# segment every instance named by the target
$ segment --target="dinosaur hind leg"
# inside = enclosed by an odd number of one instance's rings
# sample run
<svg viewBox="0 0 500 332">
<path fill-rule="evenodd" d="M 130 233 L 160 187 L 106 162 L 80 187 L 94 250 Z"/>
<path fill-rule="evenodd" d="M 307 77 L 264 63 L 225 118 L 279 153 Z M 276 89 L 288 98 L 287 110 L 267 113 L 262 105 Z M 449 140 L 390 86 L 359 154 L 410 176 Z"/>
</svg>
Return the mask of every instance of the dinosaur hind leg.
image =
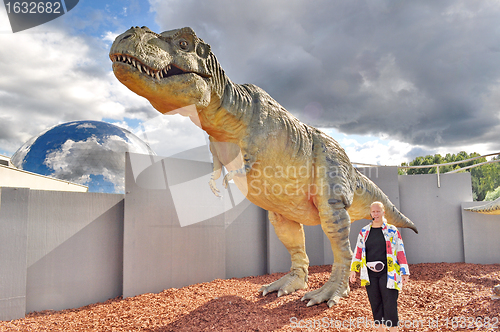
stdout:
<svg viewBox="0 0 500 332">
<path fill-rule="evenodd" d="M 334 257 L 334 264 L 332 264 L 332 271 L 329 280 L 320 288 L 305 294 L 302 300 L 309 300 L 306 306 L 327 302 L 328 306 L 331 307 L 339 302 L 340 298 L 348 295 L 350 290 L 348 282 L 349 270 L 352 253 L 349 240 L 350 222 L 350 218 L 341 199 L 330 199 L 323 197 L 318 199 L 323 201 L 318 206 L 322 228 L 324 232 L 330 241 Z"/>
<path fill-rule="evenodd" d="M 284 295 L 289 294 L 299 289 L 305 289 L 307 286 L 307 280 L 309 261 L 305 249 L 305 240 L 303 226 L 297 222 L 289 220 L 276 213 L 269 211 L 269 219 L 272 224 L 279 239 L 285 246 L 291 256 L 292 264 L 290 272 L 276 281 L 267 285 L 262 286 L 260 290 L 265 295 L 271 292 L 278 291 L 278 297 Z"/>
</svg>

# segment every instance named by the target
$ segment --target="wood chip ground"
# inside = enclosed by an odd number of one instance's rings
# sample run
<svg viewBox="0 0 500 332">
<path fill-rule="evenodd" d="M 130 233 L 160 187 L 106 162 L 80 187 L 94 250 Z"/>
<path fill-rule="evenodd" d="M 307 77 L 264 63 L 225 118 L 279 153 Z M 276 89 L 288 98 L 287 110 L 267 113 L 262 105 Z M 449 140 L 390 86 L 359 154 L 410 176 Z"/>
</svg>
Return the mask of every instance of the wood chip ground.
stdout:
<svg viewBox="0 0 500 332">
<path fill-rule="evenodd" d="M 374 324 L 365 290 L 359 283 L 352 285 L 349 297 L 343 299 L 336 306 L 329 308 L 325 303 L 310 307 L 300 300 L 305 292 L 320 287 L 329 278 L 330 266 L 314 266 L 310 268 L 309 289 L 279 297 L 274 292 L 264 297 L 258 291 L 261 285 L 269 283 L 284 275 L 283 273 L 226 280 L 219 279 L 178 289 L 167 289 L 157 294 L 145 294 L 125 299 L 117 298 L 75 309 L 29 313 L 24 319 L 0 322 L 0 331 L 148 331 L 152 332 L 169 331 L 225 331 L 229 332 L 246 331 L 373 331 L 370 324 Z M 411 280 L 400 293 L 398 304 L 401 326 L 400 331 L 500 331 L 500 300 L 492 300 L 492 288 L 500 282 L 500 264 L 486 265 L 459 263 L 427 263 L 410 265 Z"/>
</svg>

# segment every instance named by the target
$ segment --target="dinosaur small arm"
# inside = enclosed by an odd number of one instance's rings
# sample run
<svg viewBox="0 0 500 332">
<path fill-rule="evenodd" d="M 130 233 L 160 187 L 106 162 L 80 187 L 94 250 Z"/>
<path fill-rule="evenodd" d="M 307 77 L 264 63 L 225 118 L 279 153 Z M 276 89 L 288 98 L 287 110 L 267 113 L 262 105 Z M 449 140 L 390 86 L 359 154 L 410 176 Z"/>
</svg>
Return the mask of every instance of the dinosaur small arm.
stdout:
<svg viewBox="0 0 500 332">
<path fill-rule="evenodd" d="M 320 225 L 330 242 L 334 258 L 330 279 L 320 288 L 305 294 L 302 300 L 308 300 L 307 306 L 326 302 L 330 308 L 349 293 L 348 278 L 352 253 L 349 241 L 350 221 L 369 218 L 372 201 L 380 201 L 385 205 L 387 222 L 399 227 L 408 227 L 417 232 L 416 226 L 393 205 L 382 191 L 370 180 L 355 169 L 344 151 L 336 141 L 319 130 L 302 123 L 263 90 L 252 84 L 235 84 L 227 77 L 208 44 L 198 37 L 190 27 L 157 33 L 146 28 L 133 27 L 116 38 L 110 50 L 114 73 L 118 80 L 135 93 L 148 99 L 154 108 L 164 114 L 182 113 L 209 134 L 214 170 L 209 185 L 215 194 L 220 195 L 215 183 L 223 166 L 229 171 L 222 182 L 226 186 L 231 179 L 252 203 L 265 209 L 278 237 L 291 255 L 291 271 L 278 280 L 260 288 L 263 295 L 276 291 L 281 296 L 307 287 L 309 260 L 305 250 L 304 225 Z"/>
</svg>

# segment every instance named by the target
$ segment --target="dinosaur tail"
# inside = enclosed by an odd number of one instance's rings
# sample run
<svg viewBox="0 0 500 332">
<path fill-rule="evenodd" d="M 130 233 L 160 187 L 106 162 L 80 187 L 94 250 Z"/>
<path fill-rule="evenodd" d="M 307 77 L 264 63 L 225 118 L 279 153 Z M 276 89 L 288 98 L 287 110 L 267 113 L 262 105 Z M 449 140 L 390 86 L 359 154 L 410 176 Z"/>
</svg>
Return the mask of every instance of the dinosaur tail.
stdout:
<svg viewBox="0 0 500 332">
<path fill-rule="evenodd" d="M 360 173 L 356 170 L 358 174 L 358 182 L 357 189 L 354 196 L 353 202 L 353 206 L 359 213 L 360 218 L 371 219 L 369 209 L 371 203 L 375 201 L 380 201 L 385 206 L 385 216 L 388 223 L 397 227 L 408 228 L 412 229 L 415 233 L 419 233 L 415 224 L 410 219 L 400 212 L 378 186 L 365 176 Z M 349 209 L 349 213 L 351 214 L 351 209 Z"/>
</svg>

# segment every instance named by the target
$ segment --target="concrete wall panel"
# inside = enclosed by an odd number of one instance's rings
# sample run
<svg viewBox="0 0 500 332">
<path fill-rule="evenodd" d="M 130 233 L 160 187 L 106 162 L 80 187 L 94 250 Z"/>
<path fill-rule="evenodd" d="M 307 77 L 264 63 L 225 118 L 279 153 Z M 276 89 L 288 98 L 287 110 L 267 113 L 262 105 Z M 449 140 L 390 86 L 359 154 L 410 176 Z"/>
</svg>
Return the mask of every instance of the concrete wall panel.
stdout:
<svg viewBox="0 0 500 332">
<path fill-rule="evenodd" d="M 225 231 L 226 247 L 225 245 L 226 268 L 225 278 L 238 278 L 248 276 L 253 276 L 262 275 L 267 273 L 267 231 L 266 233 L 267 224 L 266 211 L 254 205 L 247 201 L 246 207 L 243 203 L 243 209 L 227 227 Z M 238 209 L 233 209 L 227 213 L 235 212 L 238 213 Z M 234 190 L 239 190 L 235 187 Z"/>
<path fill-rule="evenodd" d="M 27 312 L 49 309 L 58 310 L 78 307 L 96 302 L 100 302 L 122 295 L 123 243 L 123 195 L 91 193 L 71 193 L 31 190 L 30 195 L 28 230 L 27 281 L 26 285 L 27 295 Z"/>
<path fill-rule="evenodd" d="M 487 215 L 463 210 L 465 208 L 476 207 L 484 204 L 486 202 L 462 202 L 462 216 L 464 239 L 464 254 L 466 263 L 483 264 L 500 264 L 500 242 L 498 238 L 498 231 L 500 228 L 500 215 Z"/>
<path fill-rule="evenodd" d="M 0 191 L 0 320 L 10 320 L 24 317 L 26 306 L 26 268 L 27 236 L 28 213 L 29 193 L 29 189 L 5 188 L 1 188 Z"/>
<path fill-rule="evenodd" d="M 401 230 L 409 263 L 419 263 L 426 262 L 430 263 L 443 262 L 464 262 L 464 244 L 463 229 L 461 219 L 461 202 L 472 202 L 472 193 L 470 173 L 459 173 L 455 174 L 441 174 L 439 188 L 436 174 L 399 176 L 401 211 L 415 223 L 418 229 L 418 235 L 408 229 Z"/>
<path fill-rule="evenodd" d="M 179 287 L 226 277 L 226 263 L 225 248 L 226 244 L 225 229 L 228 222 L 224 213 L 217 214 L 217 211 L 224 211 L 228 199 L 228 195 L 218 201 L 208 187 L 208 180 L 203 180 L 203 176 L 210 173 L 210 164 L 197 161 L 164 159 L 158 158 L 148 167 L 142 167 L 139 175 L 134 165 L 145 165 L 144 158 L 150 157 L 136 154 L 127 154 L 124 242 L 124 273 L 123 296 L 127 297 L 150 292 L 159 292 L 170 287 Z M 197 222 L 188 221 L 182 228 L 178 215 L 188 216 L 191 210 L 195 218 L 206 215 L 207 219 Z M 181 207 L 175 205 L 171 189 L 171 185 L 176 187 L 176 199 L 183 199 Z M 194 168 L 198 170 L 194 173 L 184 174 L 178 179 L 175 174 Z M 200 181 L 196 190 L 204 193 L 193 192 L 193 181 Z M 196 198 L 203 194 L 202 203 Z M 157 187 L 157 183 L 165 184 L 165 187 Z M 184 210 L 177 212 L 177 208 Z"/>
</svg>

